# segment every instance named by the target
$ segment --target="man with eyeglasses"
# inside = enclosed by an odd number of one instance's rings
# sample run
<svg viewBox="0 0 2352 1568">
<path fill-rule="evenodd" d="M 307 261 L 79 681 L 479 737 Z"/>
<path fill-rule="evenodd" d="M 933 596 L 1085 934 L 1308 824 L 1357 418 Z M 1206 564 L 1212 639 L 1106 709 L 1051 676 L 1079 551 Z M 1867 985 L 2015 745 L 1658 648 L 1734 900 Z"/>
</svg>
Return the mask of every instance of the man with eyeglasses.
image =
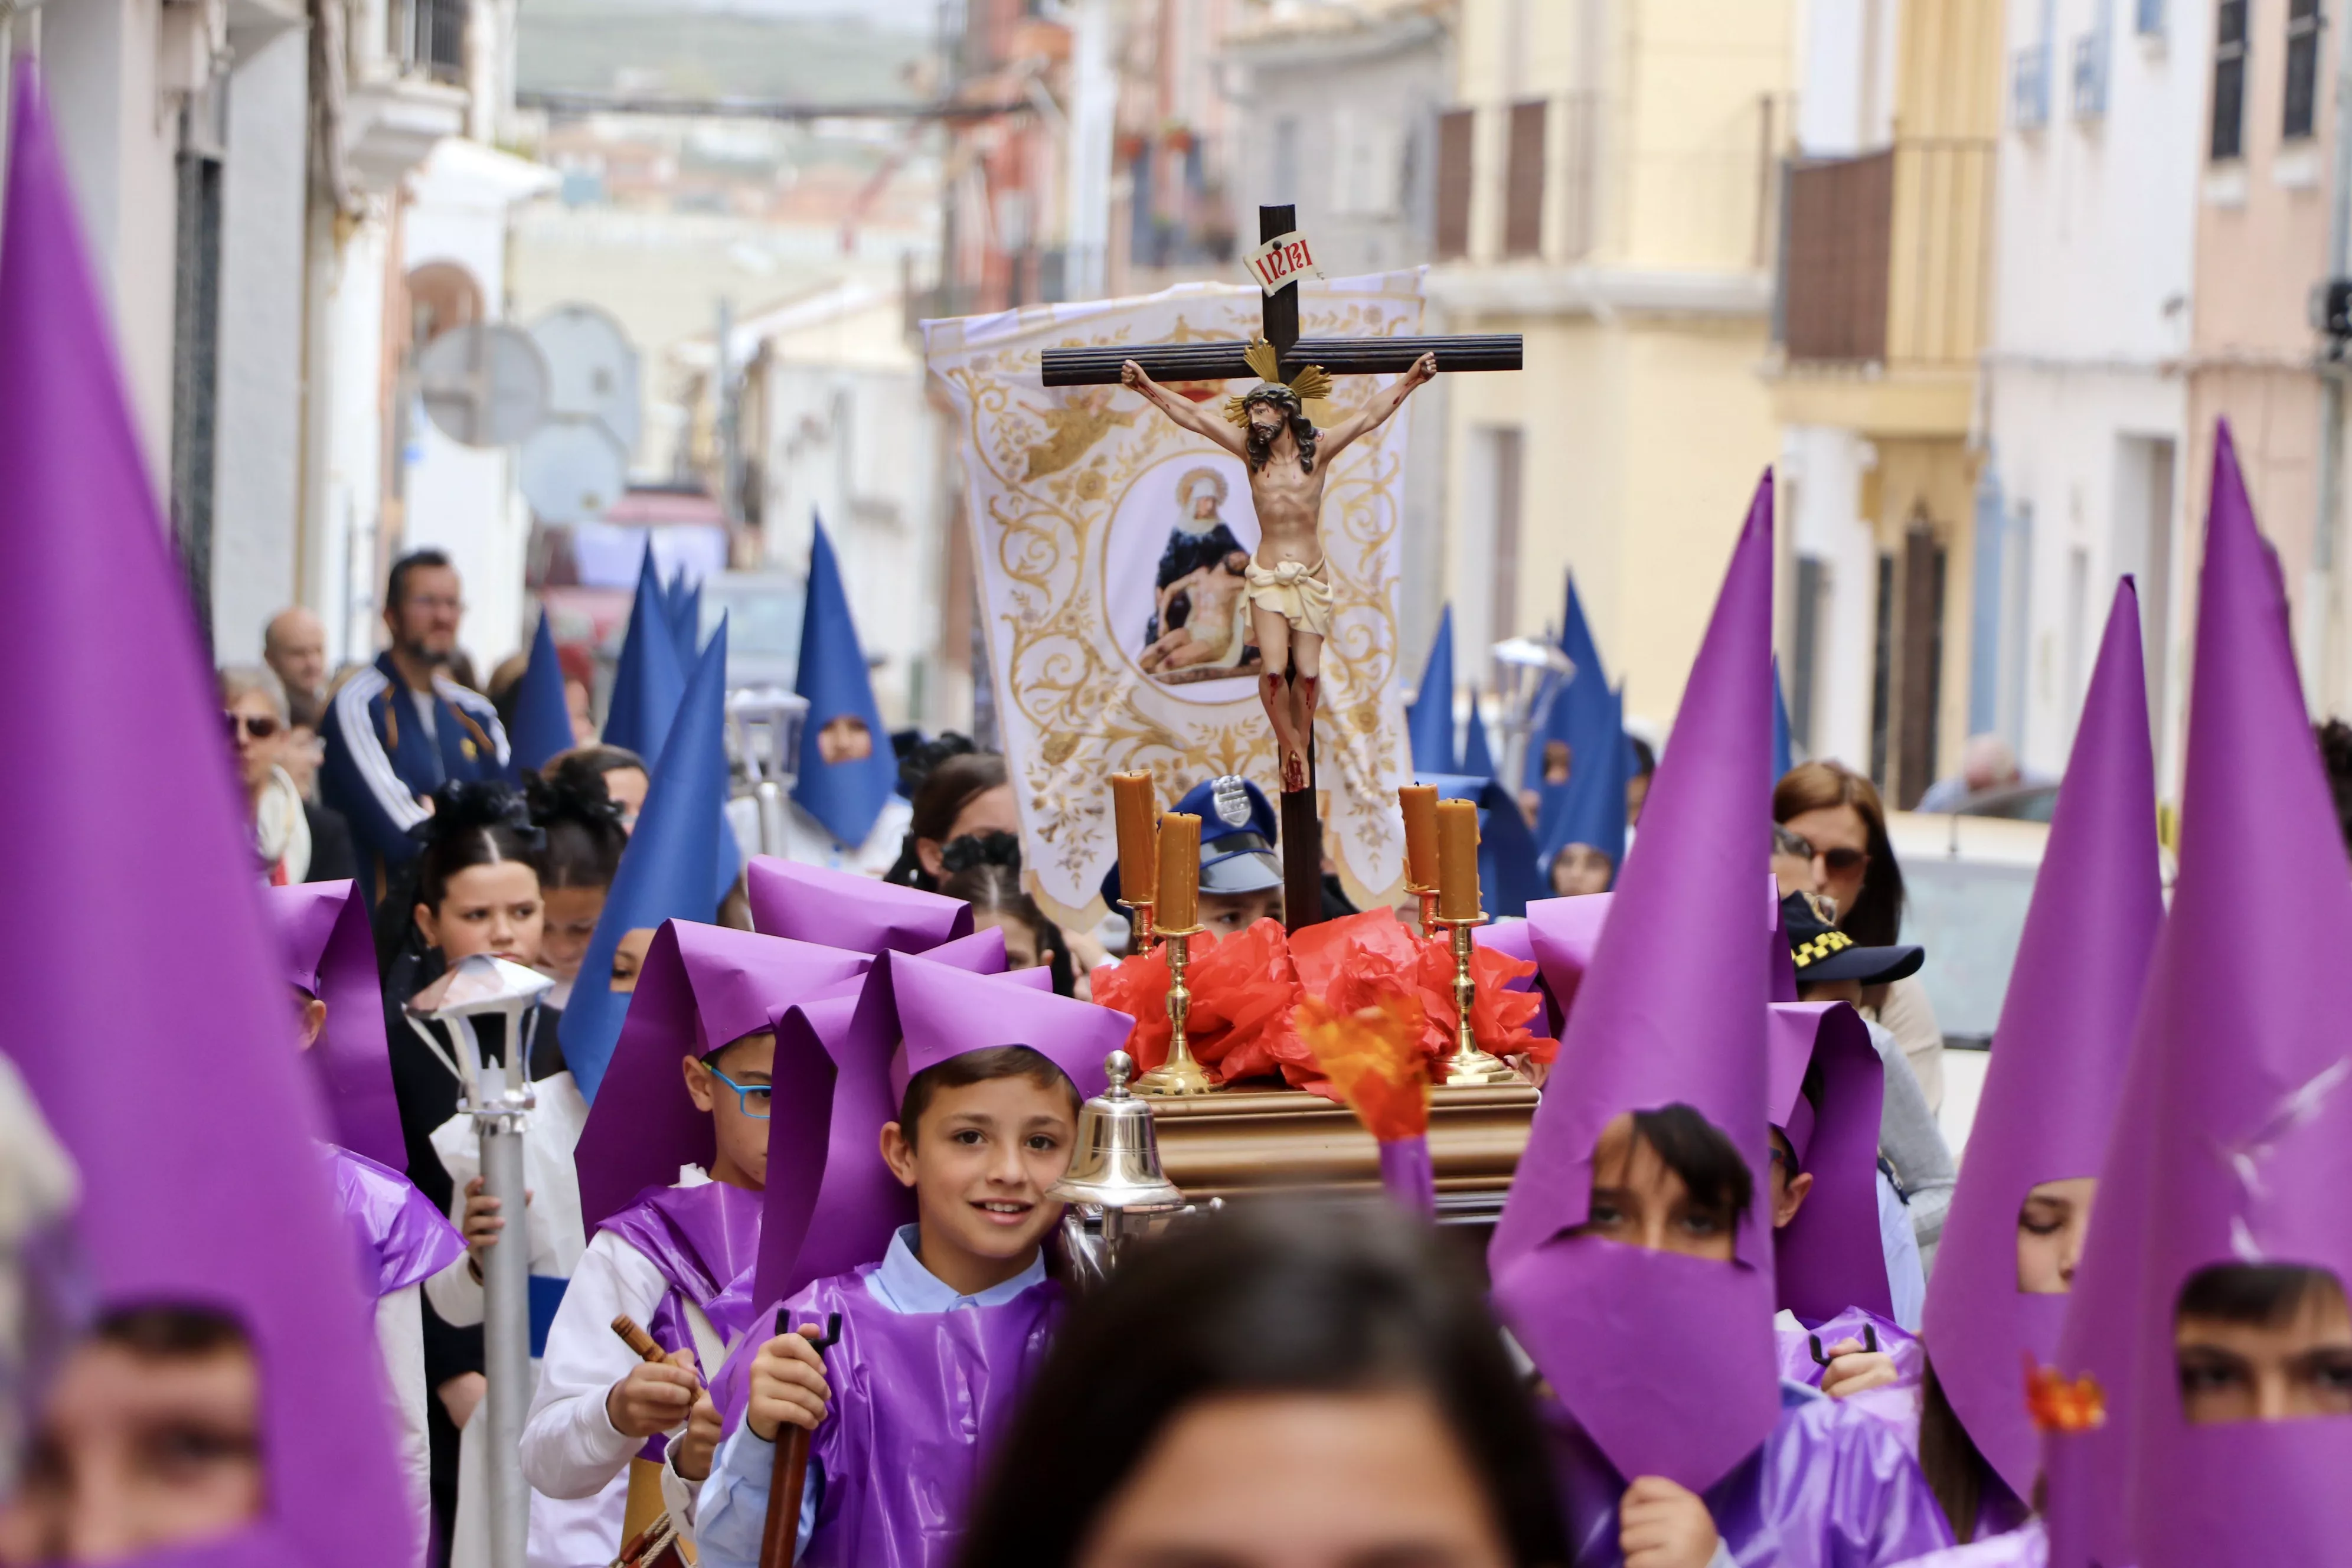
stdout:
<svg viewBox="0 0 2352 1568">
<path fill-rule="evenodd" d="M 508 742 L 489 700 L 453 681 L 445 671 L 456 655 L 457 632 L 464 608 L 458 574 L 444 552 L 421 549 L 399 559 L 389 572 L 383 616 L 391 644 L 371 667 L 346 680 L 321 718 L 326 755 L 320 786 L 326 802 L 345 816 L 371 865 L 366 881 L 372 899 L 382 898 L 390 871 L 418 853 L 409 832 L 429 814 L 428 796 L 444 783 L 513 777 Z"/>
</svg>

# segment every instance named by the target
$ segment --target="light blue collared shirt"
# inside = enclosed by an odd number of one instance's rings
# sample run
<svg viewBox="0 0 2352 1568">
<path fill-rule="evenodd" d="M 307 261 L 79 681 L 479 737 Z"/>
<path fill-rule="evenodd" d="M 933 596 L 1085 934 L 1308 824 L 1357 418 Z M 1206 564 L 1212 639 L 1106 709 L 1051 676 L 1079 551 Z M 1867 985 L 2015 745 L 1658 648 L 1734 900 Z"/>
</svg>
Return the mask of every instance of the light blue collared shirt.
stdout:
<svg viewBox="0 0 2352 1568">
<path fill-rule="evenodd" d="M 723 1444 L 698 1500 L 695 1539 L 703 1568 L 756 1568 L 765 1522 L 773 1466 L 774 1445 L 758 1438 L 745 1421 Z M 910 1224 L 898 1228 L 881 1264 L 864 1278 L 866 1293 L 881 1309 L 898 1315 L 924 1315 L 1003 1305 L 1047 1279 L 1042 1248 L 1021 1274 L 973 1295 L 961 1295 L 926 1268 L 919 1258 L 919 1226 Z M 822 1466 L 812 1457 L 802 1504 L 794 1557 L 797 1562 L 811 1540 L 823 1487 Z"/>
</svg>

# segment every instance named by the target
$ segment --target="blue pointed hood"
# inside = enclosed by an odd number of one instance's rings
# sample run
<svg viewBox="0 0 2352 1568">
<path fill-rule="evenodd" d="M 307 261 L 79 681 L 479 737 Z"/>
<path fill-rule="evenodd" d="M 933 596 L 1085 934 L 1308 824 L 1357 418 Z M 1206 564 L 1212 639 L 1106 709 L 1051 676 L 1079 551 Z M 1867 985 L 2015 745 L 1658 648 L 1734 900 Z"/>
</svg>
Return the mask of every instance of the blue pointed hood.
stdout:
<svg viewBox="0 0 2352 1568">
<path fill-rule="evenodd" d="M 656 765 L 686 687 L 686 666 L 679 659 L 664 594 L 648 544 L 641 568 L 601 737 L 604 742 L 635 751 L 651 768 Z"/>
<path fill-rule="evenodd" d="M 1459 773 L 1475 777 L 1495 778 L 1497 771 L 1475 688 L 1470 698 L 1467 729 Z"/>
<path fill-rule="evenodd" d="M 528 663 L 519 684 L 509 737 L 512 758 L 517 768 L 534 771 L 543 768 L 549 760 L 574 744 L 565 683 L 546 613 L 543 609 L 534 637 Z"/>
<path fill-rule="evenodd" d="M 845 846 L 863 845 L 897 784 L 897 763 L 876 701 L 834 550 L 820 520 L 814 526 L 795 689 L 809 704 L 803 725 L 793 799 Z M 872 741 L 868 756 L 830 764 L 822 762 L 818 737 L 824 725 L 845 716 L 863 721 Z"/>
<path fill-rule="evenodd" d="M 1442 611 L 1441 620 L 1412 701 L 1407 705 L 1407 730 L 1412 765 L 1419 773 L 1450 773 L 1461 771 L 1455 749 L 1453 707 L 1454 689 L 1454 647 L 1450 604 Z"/>
<path fill-rule="evenodd" d="M 1574 671 L 1552 700 L 1538 742 L 1530 746 L 1529 764 L 1543 797 L 1536 833 L 1539 860 L 1547 864 L 1567 843 L 1589 843 L 1622 866 L 1624 848 L 1624 793 L 1626 764 L 1621 693 L 1612 689 L 1572 579 L 1569 584 L 1561 647 Z M 1557 741 L 1570 747 L 1570 779 L 1563 785 L 1540 786 L 1544 742 Z"/>
<path fill-rule="evenodd" d="M 712 870 L 720 864 L 728 771 L 724 746 L 725 629 L 723 624 L 698 662 L 661 761 L 654 766 L 646 803 L 613 883 L 561 1021 L 560 1035 L 564 1057 L 583 1095 L 593 1100 L 611 1058 L 630 998 L 609 988 L 614 953 L 629 931 L 656 930 L 670 918 L 709 923 L 716 911 Z"/>
<path fill-rule="evenodd" d="M 682 566 L 664 594 L 665 611 L 672 632 L 680 669 L 691 668 L 699 653 L 701 604 L 699 581 L 689 582 Z"/>
</svg>

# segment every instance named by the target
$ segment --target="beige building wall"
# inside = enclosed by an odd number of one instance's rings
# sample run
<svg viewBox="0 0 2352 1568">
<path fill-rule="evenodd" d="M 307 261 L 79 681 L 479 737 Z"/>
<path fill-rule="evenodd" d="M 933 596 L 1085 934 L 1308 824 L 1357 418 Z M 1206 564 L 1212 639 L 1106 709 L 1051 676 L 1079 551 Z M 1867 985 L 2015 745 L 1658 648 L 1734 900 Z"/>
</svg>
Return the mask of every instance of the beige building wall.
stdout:
<svg viewBox="0 0 2352 1568">
<path fill-rule="evenodd" d="M 2321 344 L 2305 314 L 2311 290 L 2326 273 L 2330 148 L 2335 141 L 2333 77 L 2339 48 L 2334 12 L 2320 37 L 2313 134 L 2284 138 L 2288 0 L 2250 0 L 2242 157 L 2217 161 L 2210 157 L 2210 78 L 2199 205 L 2189 395 L 2189 504 L 2184 510 L 2181 582 L 2192 604 L 2181 635 L 2192 637 L 2195 564 L 2201 553 L 2217 419 L 2228 418 L 2260 527 L 2279 553 L 2308 700 L 2316 713 L 2338 711 L 2347 699 L 2340 565 L 2326 573 L 2317 546 L 2323 396 L 2313 367 Z M 2341 505 L 2333 524 L 2338 560 L 2342 553 Z"/>
<path fill-rule="evenodd" d="M 1528 369 L 1513 374 L 1457 377 L 1448 407 L 1447 573 L 1464 668 L 1487 673 L 1486 643 L 1556 627 L 1571 571 L 1612 678 L 1626 682 L 1629 719 L 1669 725 L 1752 488 L 1777 447 L 1769 394 L 1755 374 L 1767 349 L 1776 159 L 1791 70 L 1786 0 L 1464 0 L 1458 39 L 1458 104 L 1475 110 L 1468 257 L 1433 269 L 1430 287 L 1451 331 L 1522 332 Z M 1540 250 L 1506 256 L 1512 105 L 1546 104 Z M 1494 539 L 1499 431 L 1516 431 L 1520 467 L 1516 550 Z"/>
</svg>

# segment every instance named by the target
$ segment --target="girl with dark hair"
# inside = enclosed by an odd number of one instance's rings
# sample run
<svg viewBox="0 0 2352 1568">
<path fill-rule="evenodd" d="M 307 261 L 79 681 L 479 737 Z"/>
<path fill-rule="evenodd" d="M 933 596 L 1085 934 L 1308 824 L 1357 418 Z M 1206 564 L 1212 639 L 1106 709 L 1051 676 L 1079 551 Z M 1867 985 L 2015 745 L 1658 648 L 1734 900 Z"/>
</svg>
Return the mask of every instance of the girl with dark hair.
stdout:
<svg viewBox="0 0 2352 1568">
<path fill-rule="evenodd" d="M 423 847 L 379 910 L 379 957 L 391 948 L 385 973 L 386 1038 L 411 1180 L 443 1213 L 455 1213 L 454 1184 L 433 1134 L 457 1114 L 463 1089 L 457 1045 L 441 1026 L 411 1017 L 405 1003 L 459 960 L 485 952 L 529 967 L 540 957 L 544 915 L 538 862 L 546 844 L 520 794 L 502 782 L 446 784 L 432 796 L 433 812 L 411 832 Z M 484 1391 L 479 1329 L 450 1327 L 427 1302 L 425 1331 L 427 1381 L 437 1395 L 429 1412 L 436 1520 L 446 1533 L 455 1518 L 457 1431 L 469 1419 Z M 541 1005 L 524 1016 L 523 1033 L 531 1077 L 541 1079 L 562 1070 L 556 1010 Z M 477 1023 L 486 1054 L 505 1051 L 496 1019 Z"/>
<path fill-rule="evenodd" d="M 525 782 L 532 823 L 544 835 L 545 844 L 540 858 L 540 879 L 544 906 L 541 942 L 536 966 L 558 981 L 548 1005 L 560 1008 L 566 1003 L 629 837 L 622 808 L 606 791 L 608 774 L 593 767 L 574 765 L 573 753 Z"/>
<path fill-rule="evenodd" d="M 1837 763 L 1817 761 L 1799 764 L 1780 780 L 1773 792 L 1773 820 L 1806 842 L 1813 851 L 1813 891 L 1834 903 L 1839 928 L 1863 947 L 1892 947 L 1898 943 L 1905 898 L 1902 872 L 1889 840 L 1885 806 L 1872 781 Z M 1943 1096 L 1942 1035 L 1925 988 L 1916 975 L 1866 989 L 1859 1009 L 1866 1018 L 1890 1031 L 1909 1063 L 1931 1110 L 1939 1110 Z"/>
<path fill-rule="evenodd" d="M 885 879 L 935 892 L 947 871 L 943 859 L 946 845 L 960 837 L 984 833 L 1019 834 L 1018 809 L 1002 754 L 977 751 L 950 755 L 930 770 L 914 798 L 907 837 L 907 849 Z"/>
<path fill-rule="evenodd" d="M 1499 1568 L 1569 1563 L 1540 1428 L 1477 1285 L 1428 1230 L 1378 1205 L 1325 1209 L 1254 1207 L 1185 1226 L 1132 1254 L 1103 1290 L 1081 1303 L 1062 1331 L 978 1501 L 961 1561 L 971 1566 L 1018 1563 L 1033 1568 L 1129 1568 L 1176 1562 L 1255 1565 L 1391 1562 Z"/>
<path fill-rule="evenodd" d="M 1072 995 L 1075 978 L 1069 945 L 1060 929 L 1045 916 L 1021 884 L 1019 839 L 1011 834 L 991 833 L 956 838 L 947 845 L 941 861 L 947 875 L 939 891 L 972 906 L 975 929 L 996 927 L 1005 933 L 1007 969 L 1050 968 L 1056 994 Z"/>
</svg>

